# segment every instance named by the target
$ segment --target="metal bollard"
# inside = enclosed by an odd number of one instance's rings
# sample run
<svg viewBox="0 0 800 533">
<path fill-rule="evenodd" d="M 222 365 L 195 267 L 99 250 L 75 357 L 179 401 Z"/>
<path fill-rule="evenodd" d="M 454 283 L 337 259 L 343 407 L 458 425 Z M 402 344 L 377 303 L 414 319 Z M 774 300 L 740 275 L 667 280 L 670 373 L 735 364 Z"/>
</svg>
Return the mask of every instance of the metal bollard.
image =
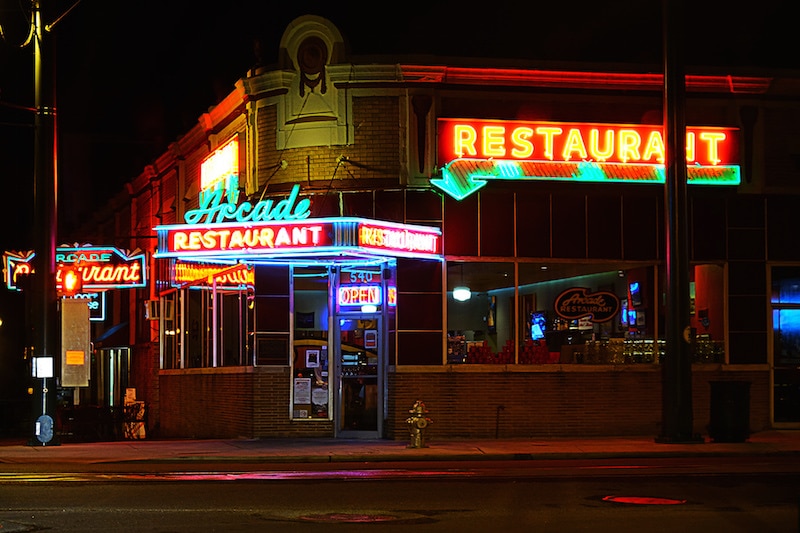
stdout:
<svg viewBox="0 0 800 533">
<path fill-rule="evenodd" d="M 405 420 L 409 428 L 410 437 L 410 441 L 407 448 L 422 448 L 427 447 L 426 442 L 426 432 L 427 428 L 432 421 L 431 419 L 425 416 L 428 412 L 423 402 L 418 399 L 408 413 L 412 415 Z"/>
</svg>

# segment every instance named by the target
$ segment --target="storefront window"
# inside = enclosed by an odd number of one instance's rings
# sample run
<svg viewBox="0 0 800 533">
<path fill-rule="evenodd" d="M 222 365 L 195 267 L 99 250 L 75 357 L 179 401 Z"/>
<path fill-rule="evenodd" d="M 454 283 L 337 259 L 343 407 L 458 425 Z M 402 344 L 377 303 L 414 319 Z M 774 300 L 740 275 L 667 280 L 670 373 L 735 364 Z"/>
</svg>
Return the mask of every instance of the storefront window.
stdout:
<svg viewBox="0 0 800 533">
<path fill-rule="evenodd" d="M 171 292 L 163 296 L 160 303 L 161 315 L 162 369 L 219 367 L 224 366 L 245 366 L 251 364 L 252 344 L 253 305 L 247 290 L 230 289 L 218 290 L 203 288 L 190 288 Z M 216 294 L 216 306 L 214 300 Z"/>
<path fill-rule="evenodd" d="M 173 291 L 163 297 L 163 301 L 164 309 L 170 311 L 164 313 L 162 319 L 161 339 L 162 355 L 162 368 L 167 369 L 176 369 L 182 367 L 180 346 L 181 340 L 180 318 L 179 291 Z"/>
<path fill-rule="evenodd" d="M 513 263 L 488 262 L 448 262 L 447 271 L 448 363 L 483 363 L 514 364 L 515 314 L 515 275 Z"/>
<path fill-rule="evenodd" d="M 512 263 L 448 262 L 448 363 L 555 364 L 614 364 L 657 363 L 664 352 L 664 314 L 663 293 L 656 266 L 627 263 L 543 263 L 523 262 L 516 265 Z M 697 334 L 693 362 L 724 362 L 724 268 L 720 265 L 702 264 L 691 266 L 691 324 Z M 461 295 L 460 288 L 469 288 L 471 292 Z"/>
<path fill-rule="evenodd" d="M 693 362 L 698 363 L 724 363 L 725 346 L 724 341 L 725 336 L 724 319 L 724 266 L 713 264 L 698 264 L 690 267 L 690 324 L 695 334 L 695 340 Z"/>
<path fill-rule="evenodd" d="M 565 363 L 592 364 L 625 362 L 626 340 L 637 336 L 643 337 L 646 326 L 646 309 L 641 294 L 647 291 L 647 284 L 637 285 L 637 306 L 628 305 L 628 277 L 626 271 L 616 265 L 602 264 L 570 264 L 524 263 L 519 265 L 520 364 L 546 364 Z M 653 357 L 644 355 L 644 343 L 637 363 Z M 632 347 L 628 359 L 633 362 Z M 638 326 L 636 318 L 630 323 L 629 318 L 638 316 Z M 592 314 L 583 314 L 590 309 Z"/>
<path fill-rule="evenodd" d="M 800 368 L 800 267 L 772 267 L 771 297 L 773 340 L 774 382 L 774 420 L 778 423 L 793 423 L 800 422 Z"/>
</svg>

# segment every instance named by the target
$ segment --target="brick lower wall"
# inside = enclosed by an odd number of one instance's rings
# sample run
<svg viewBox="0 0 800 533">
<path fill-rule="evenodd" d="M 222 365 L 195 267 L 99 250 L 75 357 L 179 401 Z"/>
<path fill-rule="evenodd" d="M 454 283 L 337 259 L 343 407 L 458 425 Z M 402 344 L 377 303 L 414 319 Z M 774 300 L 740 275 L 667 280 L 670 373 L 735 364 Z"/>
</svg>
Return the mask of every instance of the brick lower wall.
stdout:
<svg viewBox="0 0 800 533">
<path fill-rule="evenodd" d="M 659 367 L 610 371 L 598 368 L 583 372 L 482 372 L 401 372 L 389 374 L 387 439 L 403 440 L 409 438 L 405 420 L 415 400 L 423 400 L 433 421 L 428 430 L 428 439 L 479 438 L 531 438 L 584 436 L 659 435 L 661 427 L 661 373 Z M 281 367 L 245 367 L 232 369 L 165 371 L 159 376 L 160 408 L 160 436 L 190 438 L 240 438 L 333 437 L 333 422 L 326 420 L 289 420 L 289 370 Z M 769 429 L 769 372 L 718 370 L 693 371 L 693 426 L 696 433 L 707 436 L 711 407 L 711 382 L 732 380 L 749 382 L 749 429 L 754 432 Z"/>
<path fill-rule="evenodd" d="M 162 372 L 159 378 L 160 401 L 159 436 L 167 438 L 251 438 L 274 437 L 329 437 L 333 435 L 333 423 L 327 420 L 321 421 L 312 420 L 292 421 L 289 417 L 289 368 L 256 367 L 238 367 L 225 369 L 204 369 Z"/>
<path fill-rule="evenodd" d="M 493 372 L 395 373 L 390 375 L 390 415 L 388 437 L 396 439 L 408 438 L 407 424 L 408 410 L 416 400 L 423 400 L 433 421 L 428 430 L 428 438 L 505 438 L 644 435 L 658 436 L 661 429 L 662 408 L 660 368 L 656 367 L 639 370 L 579 372 Z M 693 373 L 693 426 L 696 433 L 706 436 L 710 417 L 711 391 L 710 382 L 730 380 L 750 382 L 749 427 L 752 432 L 769 428 L 769 385 L 768 372 L 745 372 L 699 371 Z"/>
</svg>

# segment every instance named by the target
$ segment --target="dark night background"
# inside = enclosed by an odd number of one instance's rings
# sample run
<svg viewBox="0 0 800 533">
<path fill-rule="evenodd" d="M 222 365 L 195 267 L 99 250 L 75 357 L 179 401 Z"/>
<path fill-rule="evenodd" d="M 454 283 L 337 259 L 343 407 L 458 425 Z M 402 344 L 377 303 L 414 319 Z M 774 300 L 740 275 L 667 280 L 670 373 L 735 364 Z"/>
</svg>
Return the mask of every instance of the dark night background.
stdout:
<svg viewBox="0 0 800 533">
<path fill-rule="evenodd" d="M 225 96 L 257 61 L 267 65 L 276 62 L 278 43 L 287 25 L 299 15 L 311 14 L 327 17 L 341 30 L 353 55 L 393 54 L 507 58 L 534 61 L 582 61 L 643 64 L 649 72 L 662 72 L 662 3 L 658 0 L 543 2 L 496 1 L 483 4 L 428 1 L 386 2 L 235 0 L 207 3 L 183 0 L 139 0 L 135 2 L 100 0 L 40 0 L 45 24 L 58 21 L 45 37 L 54 47 L 48 66 L 54 68 L 58 155 L 58 209 L 60 229 L 74 228 L 94 207 L 102 204 L 198 122 L 198 117 Z M 21 47 L 30 26 L 31 0 L 0 0 L 0 23 L 5 38 L 0 42 L 0 237 L 0 250 L 32 250 L 33 190 L 33 47 Z M 800 49 L 795 36 L 795 0 L 764 0 L 744 3 L 713 0 L 685 1 L 684 58 L 688 66 L 706 66 L 718 74 L 717 67 L 800 68 Z M 20 356 L 23 300 L 0 287 L 0 403 L 21 386 L 15 372 Z"/>
</svg>

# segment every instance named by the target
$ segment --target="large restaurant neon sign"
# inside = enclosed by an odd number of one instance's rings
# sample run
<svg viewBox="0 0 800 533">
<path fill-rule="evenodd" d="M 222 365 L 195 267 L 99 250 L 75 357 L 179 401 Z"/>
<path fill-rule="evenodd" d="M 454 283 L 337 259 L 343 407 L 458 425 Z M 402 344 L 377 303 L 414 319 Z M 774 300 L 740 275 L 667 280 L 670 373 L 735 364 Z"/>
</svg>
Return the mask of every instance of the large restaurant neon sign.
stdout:
<svg viewBox="0 0 800 533">
<path fill-rule="evenodd" d="M 430 183 L 459 200 L 464 198 L 493 179 L 510 180 L 516 179 L 656 183 L 664 183 L 664 164 L 666 153 L 662 127 L 658 125 L 633 125 L 515 121 L 438 119 L 438 157 L 444 164 L 441 178 L 432 179 Z M 741 182 L 738 161 L 738 130 L 734 128 L 710 127 L 687 127 L 686 132 L 686 156 L 688 183 L 715 185 L 737 185 Z"/>
</svg>

